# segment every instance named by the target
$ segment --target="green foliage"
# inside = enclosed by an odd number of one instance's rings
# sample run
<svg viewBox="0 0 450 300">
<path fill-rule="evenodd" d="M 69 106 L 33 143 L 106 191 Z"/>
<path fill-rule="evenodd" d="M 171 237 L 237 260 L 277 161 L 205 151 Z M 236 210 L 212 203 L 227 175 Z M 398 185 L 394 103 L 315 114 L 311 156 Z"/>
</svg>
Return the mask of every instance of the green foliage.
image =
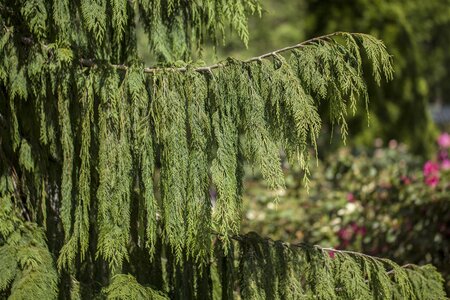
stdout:
<svg viewBox="0 0 450 300">
<path fill-rule="evenodd" d="M 58 291 L 58 275 L 54 266 L 54 260 L 47 247 L 43 230 L 30 222 L 24 222 L 15 215 L 15 210 L 10 198 L 7 195 L 3 194 L 0 200 L 1 207 L 0 214 L 0 292 L 8 291 L 9 299 L 26 299 L 31 295 L 40 299 L 56 299 Z"/>
<path fill-rule="evenodd" d="M 107 299 L 127 299 L 140 300 L 138 299 L 159 300 L 168 299 L 166 296 L 148 287 L 145 287 L 139 284 L 134 277 L 130 275 L 119 274 L 112 277 L 112 282 L 108 287 L 104 288 L 103 292 L 106 296 Z"/>
<path fill-rule="evenodd" d="M 187 220 L 186 232 L 187 236 L 186 246 L 191 255 L 197 259 L 203 259 L 209 256 L 208 251 L 210 247 L 210 233 L 203 229 L 211 227 L 211 202 L 209 198 L 209 188 L 210 184 L 208 175 L 209 169 L 208 154 L 210 153 L 211 127 L 207 110 L 208 92 L 208 84 L 203 80 L 201 75 L 192 71 L 188 71 L 190 72 L 183 84 L 187 103 L 187 129 L 190 133 L 189 147 L 188 170 L 187 176 L 188 180 L 186 221 Z M 192 83 L 189 77 L 193 79 Z"/>
<path fill-rule="evenodd" d="M 193 49 L 199 49 L 206 38 L 215 38 L 230 25 L 246 43 L 248 36 L 246 21 L 249 14 L 261 12 L 257 1 L 169 1 L 83 0 L 77 2 L 37 0 L 25 3 L 7 2 L 0 4 L 1 47 L 0 64 L 0 167 L 2 210 L 0 222 L 2 251 L 10 269 L 1 276 L 2 293 L 14 299 L 34 295 L 38 298 L 165 298 L 209 298 L 217 283 L 211 283 L 212 274 L 219 274 L 223 298 L 230 298 L 234 290 L 234 248 L 239 248 L 240 273 L 253 275 L 241 278 L 241 296 L 251 298 L 259 294 L 260 281 L 267 282 L 271 266 L 254 271 L 261 262 L 252 254 L 260 243 L 260 237 L 247 236 L 236 246 L 232 239 L 240 228 L 243 168 L 246 159 L 260 169 L 271 189 L 282 189 L 285 185 L 277 149 L 283 148 L 292 163 L 298 162 L 305 174 L 309 174 L 310 147 L 316 148 L 321 122 L 317 111 L 321 102 L 331 103 L 332 121 L 345 128 L 347 111 L 355 111 L 359 99 L 367 102 L 361 58 L 365 52 L 376 82 L 392 76 L 391 58 L 381 42 L 365 34 L 333 33 L 244 61 L 229 59 L 208 67 L 173 61 L 190 58 Z M 327 253 L 315 247 L 299 252 L 282 251 L 284 243 L 265 249 L 268 261 L 276 251 L 277 263 L 272 264 L 281 274 L 279 293 L 275 285 L 265 296 L 318 295 L 323 298 L 336 295 L 333 273 L 336 269 Z M 407 296 L 405 276 L 392 280 L 384 273 L 389 263 L 378 260 L 370 264 L 363 260 L 358 266 L 370 279 L 369 290 L 386 294 L 398 284 Z M 160 66 L 145 68 L 139 64 L 136 42 L 136 28 L 139 24 L 148 35 L 150 49 Z M 439 276 L 430 271 L 434 283 L 429 283 L 427 274 L 419 284 L 440 285 Z M 304 260 L 304 281 L 295 276 L 302 270 L 295 267 Z M 221 263 L 220 270 L 212 270 L 213 261 Z M 311 64 L 301 65 L 304 56 Z M 328 279 L 317 283 L 316 276 Z M 54 268 L 56 259 L 59 273 Z"/>
</svg>

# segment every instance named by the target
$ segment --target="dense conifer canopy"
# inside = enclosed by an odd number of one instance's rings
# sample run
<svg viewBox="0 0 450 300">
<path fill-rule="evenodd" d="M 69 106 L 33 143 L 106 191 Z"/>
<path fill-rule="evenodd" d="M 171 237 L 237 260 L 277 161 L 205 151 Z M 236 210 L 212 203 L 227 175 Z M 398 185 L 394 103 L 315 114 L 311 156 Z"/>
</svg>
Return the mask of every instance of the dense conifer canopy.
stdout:
<svg viewBox="0 0 450 300">
<path fill-rule="evenodd" d="M 243 61 L 229 59 L 210 66 L 183 63 L 191 57 L 208 38 L 215 42 L 230 27 L 247 43 L 247 15 L 261 11 L 257 0 L 151 1 L 104 0 L 58 1 L 34 0 L 30 1 L 3 1 L 0 5 L 0 145 L 0 292 L 12 299 L 26 299 L 29 294 L 41 299 L 109 298 L 113 299 L 218 298 L 230 299 L 237 290 L 244 299 L 372 299 L 436 299 L 444 297 L 440 275 L 430 266 L 399 266 L 388 260 L 355 253 L 304 245 L 293 246 L 260 238 L 254 234 L 238 236 L 242 188 L 243 163 L 248 162 L 259 168 L 272 189 L 283 188 L 284 182 L 278 149 L 283 149 L 291 162 L 302 165 L 306 183 L 311 149 L 315 149 L 321 122 L 317 107 L 329 104 L 332 122 L 339 125 L 344 140 L 347 133 L 346 116 L 369 101 L 362 73 L 362 59 L 372 63 L 372 74 L 376 82 L 393 77 L 391 59 L 382 42 L 368 35 L 342 32 L 327 35 Z M 148 35 L 150 52 L 158 59 L 154 67 L 143 67 L 137 54 L 136 29 L 141 25 Z"/>
</svg>

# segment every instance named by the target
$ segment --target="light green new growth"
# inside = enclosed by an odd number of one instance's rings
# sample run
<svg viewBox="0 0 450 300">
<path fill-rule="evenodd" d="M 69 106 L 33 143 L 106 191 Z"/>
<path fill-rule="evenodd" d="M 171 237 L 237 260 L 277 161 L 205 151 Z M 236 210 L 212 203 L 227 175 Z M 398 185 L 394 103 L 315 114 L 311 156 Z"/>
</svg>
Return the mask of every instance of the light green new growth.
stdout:
<svg viewBox="0 0 450 300">
<path fill-rule="evenodd" d="M 171 62 L 186 60 L 209 39 L 216 43 L 229 27 L 240 36 L 246 46 L 248 39 L 247 18 L 262 11 L 257 0 L 205 0 L 199 1 L 157 0 L 6 1 L 0 6 L 0 296 L 19 300 L 29 295 L 39 299 L 108 297 L 113 299 L 210 298 L 219 294 L 229 299 L 237 286 L 243 299 L 300 299 L 304 298 L 379 299 L 386 298 L 439 299 L 442 295 L 441 277 L 430 267 L 401 268 L 392 262 L 338 251 L 332 260 L 325 250 L 314 247 L 292 248 L 278 242 L 270 245 L 254 236 L 241 237 L 238 244 L 230 238 L 240 229 L 243 167 L 247 162 L 260 169 L 270 189 L 284 189 L 284 181 L 279 154 L 282 148 L 291 163 L 298 163 L 308 178 L 308 161 L 315 153 L 322 120 L 317 112 L 320 105 L 329 105 L 331 122 L 340 126 L 344 142 L 348 132 L 347 113 L 354 113 L 361 100 L 367 107 L 368 97 L 362 69 L 364 57 L 371 66 L 375 81 L 392 78 L 391 58 L 381 41 L 361 33 L 333 33 L 242 61 L 230 59 L 208 66 Z M 136 40 L 138 27 L 143 29 L 149 40 L 149 51 L 158 62 L 154 67 L 143 67 L 139 62 Z M 239 263 L 239 277 L 235 269 L 235 256 Z M 218 240 L 212 238 L 213 231 L 219 235 Z"/>
<path fill-rule="evenodd" d="M 149 287 L 145 287 L 139 284 L 134 277 L 130 275 L 119 274 L 112 277 L 112 281 L 110 285 L 103 289 L 103 294 L 106 294 L 106 299 L 115 300 L 160 300 L 169 299 L 167 296 Z"/>
</svg>

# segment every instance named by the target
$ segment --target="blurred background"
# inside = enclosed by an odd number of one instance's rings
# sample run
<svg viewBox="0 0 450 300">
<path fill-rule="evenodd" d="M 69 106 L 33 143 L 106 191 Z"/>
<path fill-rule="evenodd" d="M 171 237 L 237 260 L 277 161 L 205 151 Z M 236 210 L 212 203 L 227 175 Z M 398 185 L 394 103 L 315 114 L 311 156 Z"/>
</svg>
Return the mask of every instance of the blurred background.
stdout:
<svg viewBox="0 0 450 300">
<path fill-rule="evenodd" d="M 245 47 L 237 36 L 228 37 L 223 47 L 203 49 L 198 55 L 207 64 L 231 56 L 244 59 L 303 41 L 309 38 L 336 31 L 364 32 L 383 40 L 392 55 L 395 69 L 394 80 L 379 87 L 368 77 L 370 101 L 370 127 L 364 108 L 350 118 L 347 145 L 342 145 L 338 128 L 332 130 L 325 120 L 320 141 L 318 162 L 313 161 L 309 193 L 302 183 L 303 175 L 296 166 L 290 166 L 283 160 L 283 167 L 286 177 L 286 189 L 275 191 L 268 189 L 257 170 L 249 167 L 245 184 L 243 233 L 255 231 L 262 235 L 295 243 L 304 242 L 342 249 L 361 251 L 371 255 L 390 258 L 401 264 L 434 264 L 445 277 L 447 291 L 450 295 L 450 157 L 450 87 L 450 0 L 262 0 L 264 10 L 261 18 L 255 16 L 251 21 L 249 48 Z M 324 116 L 328 115 L 325 106 L 320 113 Z M 146 60 L 151 64 L 151 57 Z"/>
<path fill-rule="evenodd" d="M 283 162 L 287 186 L 285 190 L 275 191 L 269 190 L 256 170 L 249 168 L 247 172 L 243 232 L 254 231 L 266 236 L 291 242 L 304 242 L 342 249 L 353 250 L 393 259 L 400 264 L 434 264 L 445 277 L 447 291 L 450 295 L 450 136 L 446 133 L 450 131 L 450 0 L 287 0 L 265 1 L 262 19 L 255 17 L 251 22 L 249 48 L 245 48 L 236 36 L 215 52 L 205 50 L 204 59 L 209 62 L 229 56 L 244 59 L 305 40 L 315 36 L 337 31 L 365 32 L 383 40 L 393 57 L 395 71 L 394 80 L 379 87 L 368 78 L 370 101 L 370 127 L 363 108 L 349 123 L 349 137 L 345 146 L 340 140 L 338 130 L 332 131 L 328 123 L 323 125 L 318 165 L 313 162 L 309 194 L 301 181 L 303 174 L 295 167 Z M 325 107 L 321 115 L 328 114 Z"/>
</svg>

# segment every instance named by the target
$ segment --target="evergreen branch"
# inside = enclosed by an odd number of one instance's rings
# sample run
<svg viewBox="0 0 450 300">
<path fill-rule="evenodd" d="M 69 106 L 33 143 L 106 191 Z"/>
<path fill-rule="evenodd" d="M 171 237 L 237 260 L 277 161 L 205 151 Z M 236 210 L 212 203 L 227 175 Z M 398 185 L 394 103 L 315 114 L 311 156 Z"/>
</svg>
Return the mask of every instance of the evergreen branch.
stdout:
<svg viewBox="0 0 450 300">
<path fill-rule="evenodd" d="M 367 35 L 360 33 L 338 32 L 332 32 L 334 33 L 327 34 L 309 39 L 300 43 L 271 51 L 242 61 L 244 63 L 249 63 L 258 61 L 272 57 L 276 57 L 280 54 L 297 49 L 299 49 L 311 44 L 322 41 L 331 41 L 333 37 L 345 35 L 358 36 Z M 186 72 L 189 68 L 187 67 L 158 67 L 144 67 L 143 69 L 144 73 L 150 73 L 170 71 Z M 211 72 L 212 70 L 227 66 L 227 62 L 223 61 L 208 66 L 196 67 L 191 69 L 197 72 Z M 84 67 L 95 67 L 100 62 L 96 62 L 95 59 L 81 58 L 79 60 L 79 64 Z M 118 70 L 126 71 L 130 69 L 130 67 L 124 64 L 108 64 L 112 67 Z M 31 45 L 35 42 L 32 37 L 22 37 L 21 40 L 24 45 Z M 48 48 L 48 45 L 43 45 L 44 48 Z"/>
<path fill-rule="evenodd" d="M 272 245 L 279 244 L 283 245 L 285 247 L 293 249 L 299 248 L 303 249 L 308 248 L 314 248 L 321 251 L 345 254 L 349 254 L 355 256 L 359 256 L 376 260 L 381 262 L 385 260 L 385 258 L 383 258 L 359 252 L 347 250 L 341 250 L 333 248 L 327 247 L 323 247 L 319 245 L 313 245 L 306 243 L 291 243 L 283 241 L 276 241 L 269 237 L 263 237 L 257 236 L 262 240 Z M 248 236 L 239 234 L 240 235 L 233 235 L 229 237 L 234 240 L 240 242 L 244 242 L 248 240 Z M 416 265 L 408 263 L 400 267 L 407 268 Z M 389 274 L 393 273 L 395 269 L 385 272 Z M 258 235 L 255 233 L 250 231 L 251 236 Z M 221 236 L 219 233 L 213 233 L 214 235 Z"/>
<path fill-rule="evenodd" d="M 257 236 L 262 240 L 269 243 L 269 244 L 274 245 L 277 243 L 282 245 L 285 247 L 293 249 L 300 248 L 302 249 L 307 248 L 313 248 L 317 249 L 321 251 L 345 254 L 349 254 L 355 256 L 359 256 L 383 262 L 386 259 L 376 256 L 374 256 L 360 252 L 353 251 L 347 250 L 341 250 L 333 248 L 327 247 L 323 247 L 319 245 L 313 245 L 306 243 L 291 243 L 283 241 L 276 241 L 269 237 L 263 237 Z M 248 240 L 248 237 L 245 235 L 238 234 L 240 235 L 233 235 L 228 237 L 238 242 L 244 242 Z M 407 268 L 416 267 L 418 266 L 414 264 L 408 263 L 399 267 L 406 269 Z M 392 269 L 388 271 L 387 270 L 386 274 L 393 274 L 395 271 L 395 269 Z M 213 235 L 221 236 L 219 233 L 213 232 Z M 257 235 L 255 232 L 251 232 L 252 235 Z"/>
<path fill-rule="evenodd" d="M 249 63 L 257 61 L 261 61 L 262 59 L 271 57 L 275 57 L 279 54 L 296 49 L 304 47 L 309 44 L 317 42 L 326 40 L 338 35 L 342 34 L 342 32 L 336 32 L 309 39 L 300 43 L 275 50 L 262 54 L 258 56 L 252 57 L 243 61 L 245 63 Z M 151 73 L 159 71 L 174 71 L 185 72 L 189 69 L 185 67 L 171 68 L 147 67 L 143 69 L 145 73 Z M 193 70 L 197 72 L 210 72 L 215 69 L 226 66 L 226 62 L 220 62 L 209 66 L 201 67 L 194 68 Z M 121 70 L 127 70 L 127 66 L 123 65 L 112 65 Z M 349 33 L 352 35 L 357 33 Z"/>
</svg>

